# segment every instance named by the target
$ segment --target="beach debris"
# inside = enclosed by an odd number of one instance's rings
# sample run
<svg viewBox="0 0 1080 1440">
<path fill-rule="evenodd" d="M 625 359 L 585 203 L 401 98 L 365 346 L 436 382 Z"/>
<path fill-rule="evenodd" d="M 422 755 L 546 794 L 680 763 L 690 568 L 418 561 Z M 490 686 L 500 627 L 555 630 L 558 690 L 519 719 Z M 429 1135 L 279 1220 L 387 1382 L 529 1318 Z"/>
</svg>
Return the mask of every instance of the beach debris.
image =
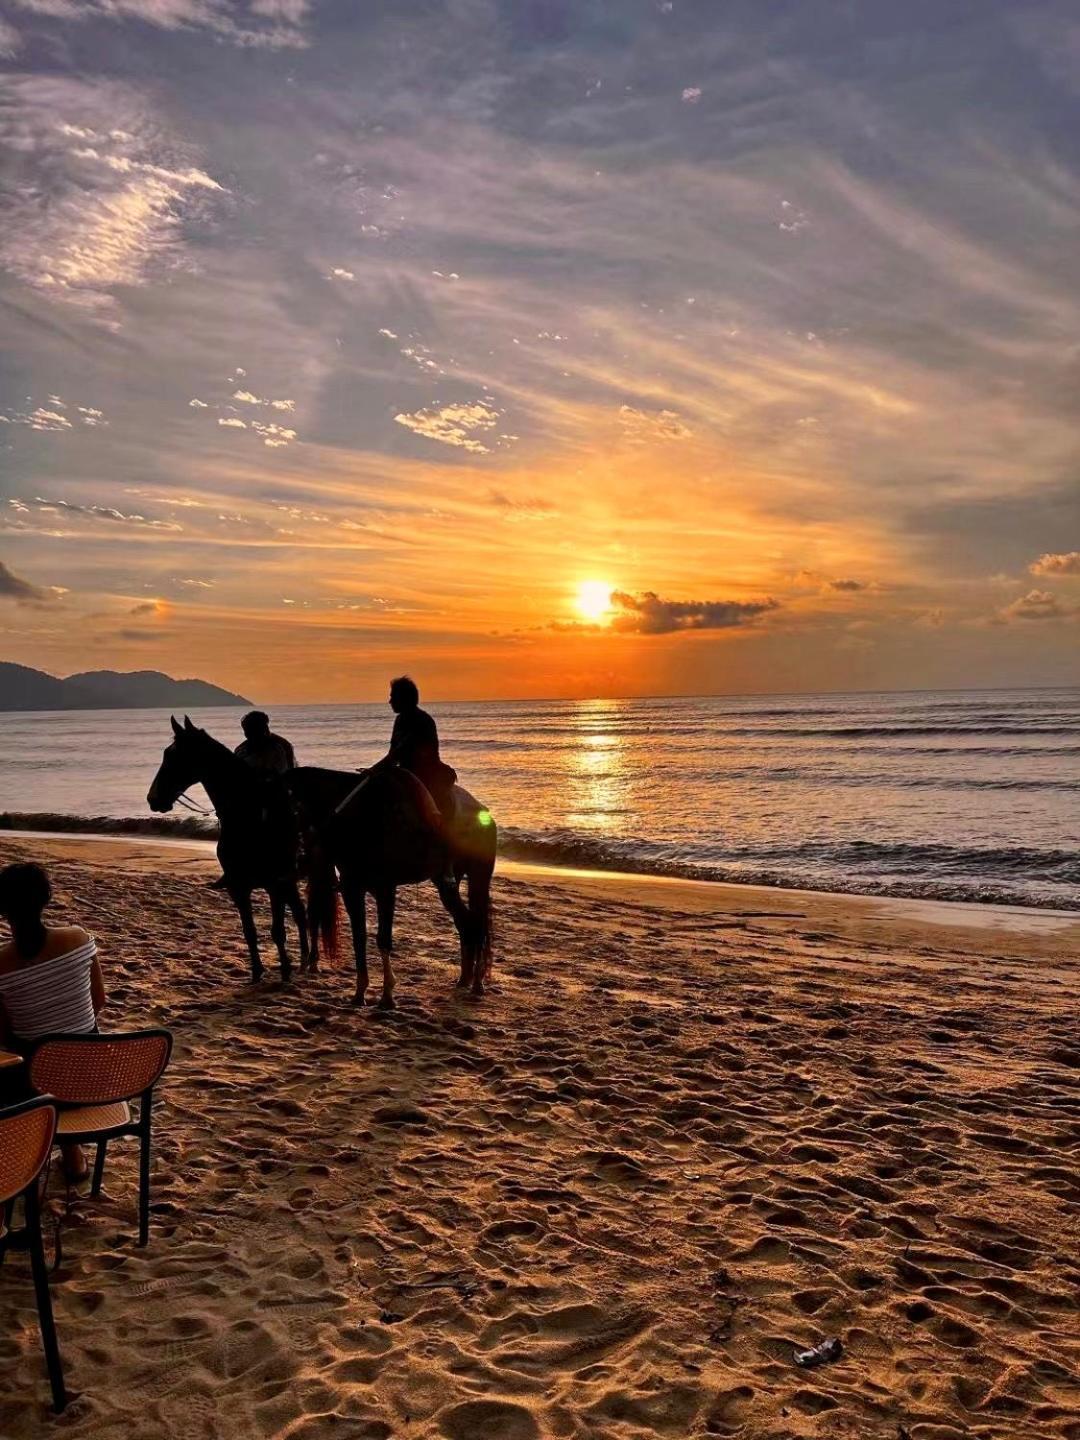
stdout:
<svg viewBox="0 0 1080 1440">
<path fill-rule="evenodd" d="M 809 1369 L 838 1360 L 843 1354 L 842 1342 L 836 1337 L 830 1337 L 816 1346 L 809 1349 L 794 1352 L 794 1363 L 798 1366 Z"/>
</svg>

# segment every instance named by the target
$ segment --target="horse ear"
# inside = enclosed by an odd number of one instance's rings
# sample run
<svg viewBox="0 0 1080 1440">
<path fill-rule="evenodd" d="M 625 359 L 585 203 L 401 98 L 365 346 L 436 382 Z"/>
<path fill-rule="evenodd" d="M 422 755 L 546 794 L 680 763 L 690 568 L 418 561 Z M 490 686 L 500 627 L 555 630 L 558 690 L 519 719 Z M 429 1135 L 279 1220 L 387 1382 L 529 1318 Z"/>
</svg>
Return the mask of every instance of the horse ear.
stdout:
<svg viewBox="0 0 1080 1440">
<path fill-rule="evenodd" d="M 184 719 L 184 730 L 190 733 L 195 731 L 195 727 L 191 721 L 189 716 L 185 714 Z"/>
<path fill-rule="evenodd" d="M 170 716 L 170 721 L 173 732 L 178 738 L 182 733 L 182 729 L 174 716 Z"/>
</svg>

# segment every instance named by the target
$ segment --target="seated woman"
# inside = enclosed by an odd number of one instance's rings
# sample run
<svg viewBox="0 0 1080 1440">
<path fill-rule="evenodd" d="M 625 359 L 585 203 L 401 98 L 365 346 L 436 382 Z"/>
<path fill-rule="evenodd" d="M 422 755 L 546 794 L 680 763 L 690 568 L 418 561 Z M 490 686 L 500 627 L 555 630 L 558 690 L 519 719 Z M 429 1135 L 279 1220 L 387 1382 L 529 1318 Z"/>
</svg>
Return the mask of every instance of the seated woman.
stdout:
<svg viewBox="0 0 1080 1440">
<path fill-rule="evenodd" d="M 94 938 L 78 925 L 45 925 L 41 915 L 52 898 L 48 875 L 39 865 L 13 864 L 0 871 L 0 911 L 11 928 L 11 940 L 0 946 L 0 1045 L 25 1055 L 34 1040 L 50 1032 L 85 1033 L 97 1030 L 97 1019 L 107 1000 Z M 63 1146 L 65 1176 L 72 1182 L 87 1174 L 87 1162 L 80 1145 Z M 21 1085 L 25 1094 L 25 1078 L 21 1071 L 10 1082 L 4 1104 L 22 1097 L 13 1088 Z"/>
</svg>

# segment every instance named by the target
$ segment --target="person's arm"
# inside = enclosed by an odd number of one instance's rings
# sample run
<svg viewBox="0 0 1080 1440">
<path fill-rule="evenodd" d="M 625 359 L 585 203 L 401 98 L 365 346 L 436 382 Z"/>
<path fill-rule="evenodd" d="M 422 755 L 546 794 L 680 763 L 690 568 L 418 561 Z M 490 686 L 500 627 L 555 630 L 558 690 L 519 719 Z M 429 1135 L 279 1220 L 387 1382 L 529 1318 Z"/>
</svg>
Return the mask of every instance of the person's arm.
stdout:
<svg viewBox="0 0 1080 1440">
<path fill-rule="evenodd" d="M 286 769 L 292 769 L 297 768 L 297 764 L 294 750 L 290 742 L 284 739 L 283 743 L 285 748 L 286 760 Z"/>
</svg>

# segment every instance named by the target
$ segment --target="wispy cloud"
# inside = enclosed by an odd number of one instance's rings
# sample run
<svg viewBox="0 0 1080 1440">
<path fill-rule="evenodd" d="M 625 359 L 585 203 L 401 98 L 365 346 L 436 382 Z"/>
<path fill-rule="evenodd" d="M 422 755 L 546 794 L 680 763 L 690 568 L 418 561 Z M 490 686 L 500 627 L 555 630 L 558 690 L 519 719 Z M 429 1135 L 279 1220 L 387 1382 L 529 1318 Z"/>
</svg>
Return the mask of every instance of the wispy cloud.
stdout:
<svg viewBox="0 0 1080 1440">
<path fill-rule="evenodd" d="M 496 426 L 499 416 L 487 401 L 462 402 L 395 415 L 396 422 L 426 438 L 450 446 L 459 447 L 476 454 L 488 454 L 490 449 L 475 436 L 491 431 Z"/>
<path fill-rule="evenodd" d="M 14 6 L 30 16 L 79 22 L 100 18 L 115 21 L 136 21 L 166 30 L 188 29 L 205 30 L 222 39 L 243 47 L 276 49 L 301 48 L 307 43 L 302 27 L 308 11 L 308 0 L 250 0 L 247 19 L 240 21 L 236 15 L 238 8 L 227 0 L 10 0 Z"/>
<path fill-rule="evenodd" d="M 6 143 L 19 159 L 9 174 L 0 233 L 0 266 L 40 293 L 96 310 L 109 310 L 115 287 L 139 285 L 183 260 L 182 222 L 190 223 L 223 187 L 200 167 L 177 162 L 178 148 L 167 141 L 135 92 L 121 86 L 33 76 L 10 81 L 7 104 L 0 111 L 0 143 Z"/>
<path fill-rule="evenodd" d="M 34 584 L 15 574 L 4 562 L 0 560 L 0 599 L 11 599 L 20 604 L 39 605 L 50 603 L 66 592 L 55 587 L 42 587 Z"/>
<path fill-rule="evenodd" d="M 114 507 L 96 504 L 80 504 L 61 499 L 36 496 L 31 500 L 9 499 L 9 506 L 24 514 L 34 511 L 45 516 L 62 516 L 163 531 L 179 532 L 182 528 L 177 522 L 152 518 L 136 513 L 126 513 Z"/>
</svg>

